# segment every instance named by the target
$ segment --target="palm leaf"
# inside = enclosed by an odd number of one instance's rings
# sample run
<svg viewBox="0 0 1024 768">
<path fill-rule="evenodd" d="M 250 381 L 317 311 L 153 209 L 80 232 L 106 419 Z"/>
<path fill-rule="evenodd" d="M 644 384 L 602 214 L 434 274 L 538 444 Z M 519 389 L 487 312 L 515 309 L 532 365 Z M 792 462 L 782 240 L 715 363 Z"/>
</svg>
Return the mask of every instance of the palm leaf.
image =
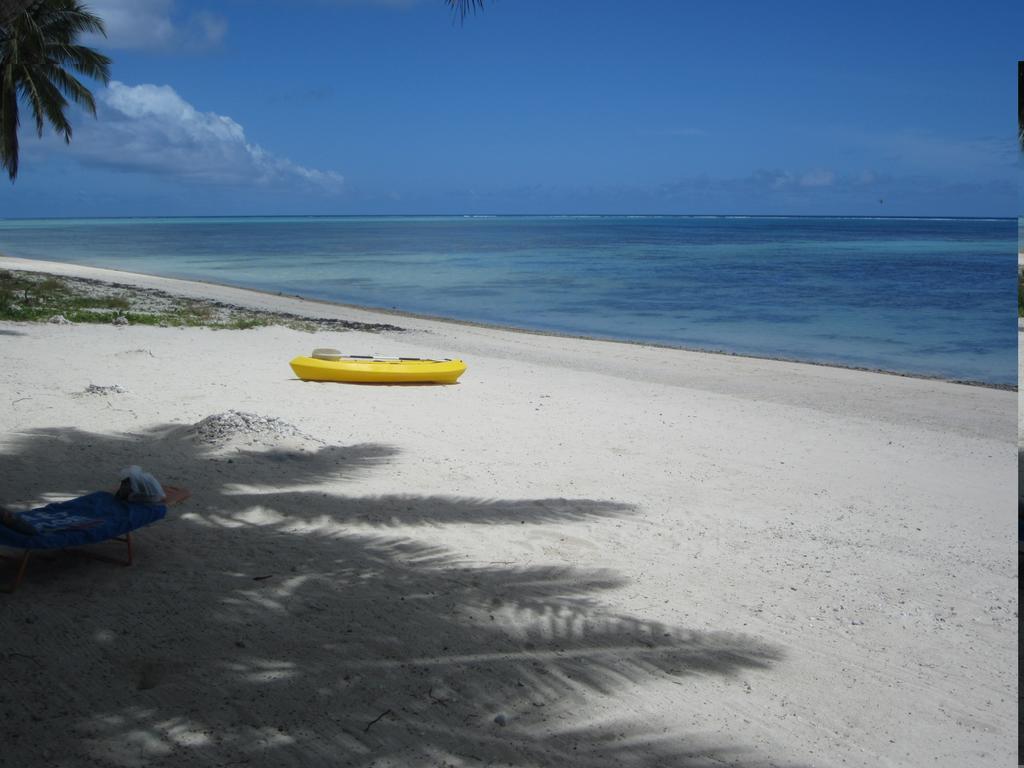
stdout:
<svg viewBox="0 0 1024 768">
<path fill-rule="evenodd" d="M 471 13 L 475 13 L 478 9 L 483 9 L 484 5 L 484 0 L 446 0 L 448 5 L 461 20 L 464 20 L 467 15 Z"/>
<path fill-rule="evenodd" d="M 38 109 L 39 114 L 36 118 L 38 136 L 42 136 L 44 125 L 43 117 L 56 132 L 63 135 L 66 143 L 70 143 L 72 131 L 70 123 L 65 115 L 65 111 L 69 103 L 57 87 L 48 78 L 44 77 L 25 78 L 32 83 L 33 98 L 31 102 L 34 114 Z"/>
<path fill-rule="evenodd" d="M 17 87 L 16 91 L 21 99 L 27 101 L 36 124 L 37 133 L 41 136 L 45 125 L 43 118 L 44 110 L 41 97 L 36 86 L 35 80 L 30 75 L 26 77 L 26 73 L 22 70 L 17 77 Z"/>
<path fill-rule="evenodd" d="M 79 45 L 63 45 L 52 47 L 49 52 L 54 62 L 71 67 L 87 77 L 106 83 L 110 81 L 110 68 L 112 63 L 110 58 L 88 47 Z"/>
<path fill-rule="evenodd" d="M 67 71 L 56 67 L 46 69 L 49 79 L 59 87 L 61 91 L 73 101 L 91 114 L 95 116 L 96 108 L 94 97 L 87 87 Z"/>
<path fill-rule="evenodd" d="M 8 24 L 21 14 L 31 9 L 32 6 L 39 4 L 39 0 L 0 0 L 0 27 Z"/>
</svg>

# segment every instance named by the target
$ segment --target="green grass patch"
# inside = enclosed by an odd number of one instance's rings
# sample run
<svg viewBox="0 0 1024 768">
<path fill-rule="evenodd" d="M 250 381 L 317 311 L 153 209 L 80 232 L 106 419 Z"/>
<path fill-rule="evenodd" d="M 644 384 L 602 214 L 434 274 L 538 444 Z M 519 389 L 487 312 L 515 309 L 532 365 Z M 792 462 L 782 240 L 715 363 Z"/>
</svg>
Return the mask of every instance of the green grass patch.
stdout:
<svg viewBox="0 0 1024 768">
<path fill-rule="evenodd" d="M 68 283 L 52 276 L 4 271 L 0 273 L 0 319 L 20 321 L 45 321 L 56 315 L 61 315 L 74 322 L 112 322 L 112 318 L 127 311 L 131 306 L 129 299 L 118 293 L 103 295 L 88 295 L 74 291 Z"/>
<path fill-rule="evenodd" d="M 356 323 L 334 319 L 308 319 L 285 313 L 279 314 L 243 309 L 237 306 L 185 298 L 161 291 L 107 283 L 81 278 L 64 278 L 29 272 L 0 270 L 0 320 L 28 322 L 46 322 L 59 315 L 74 323 L 120 324 L 241 330 L 277 325 L 308 332 L 332 330 L 402 331 L 399 327 L 386 324 Z"/>
<path fill-rule="evenodd" d="M 234 312 L 218 314 L 212 305 L 195 300 L 167 298 L 162 302 L 168 306 L 162 311 L 153 312 L 134 308 L 140 301 L 134 301 L 131 293 L 102 286 L 25 272 L 0 271 L 0 320 L 45 322 L 59 315 L 74 323 L 110 324 L 122 317 L 131 325 L 138 325 L 240 329 L 259 327 L 272 324 L 272 320 L 253 313 Z"/>
<path fill-rule="evenodd" d="M 1024 272 L 1018 269 L 1018 317 L 1024 317 Z"/>
</svg>

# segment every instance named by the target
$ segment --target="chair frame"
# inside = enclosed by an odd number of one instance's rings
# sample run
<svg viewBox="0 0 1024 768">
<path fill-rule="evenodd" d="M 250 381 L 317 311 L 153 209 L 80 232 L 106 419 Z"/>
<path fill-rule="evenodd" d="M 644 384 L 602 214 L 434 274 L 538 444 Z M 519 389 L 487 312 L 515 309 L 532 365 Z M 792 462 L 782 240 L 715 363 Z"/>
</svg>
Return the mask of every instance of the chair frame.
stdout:
<svg viewBox="0 0 1024 768">
<path fill-rule="evenodd" d="M 132 566 L 133 560 L 132 530 L 122 535 L 111 537 L 95 544 L 103 544 L 110 541 L 126 544 L 126 557 L 119 558 L 106 554 L 83 549 L 78 547 L 49 550 L 42 550 L 24 549 L 20 556 L 15 556 L 0 554 L 0 560 L 12 560 L 17 562 L 15 578 L 9 587 L 0 591 L 7 594 L 13 594 L 23 581 L 30 556 L 33 551 L 40 552 L 48 552 L 71 553 L 81 555 L 93 559 L 124 566 Z M 188 489 L 176 486 L 165 486 L 166 500 L 162 503 L 168 508 L 177 505 L 190 497 L 191 493 Z"/>
</svg>

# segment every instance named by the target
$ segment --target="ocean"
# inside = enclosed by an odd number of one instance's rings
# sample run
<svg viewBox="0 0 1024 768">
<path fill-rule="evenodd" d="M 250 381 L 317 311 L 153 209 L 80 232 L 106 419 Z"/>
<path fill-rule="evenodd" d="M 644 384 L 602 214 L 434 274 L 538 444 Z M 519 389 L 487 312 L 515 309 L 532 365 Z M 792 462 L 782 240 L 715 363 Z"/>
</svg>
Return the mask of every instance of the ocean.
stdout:
<svg viewBox="0 0 1024 768">
<path fill-rule="evenodd" d="M 1019 227 L 1015 219 L 649 216 L 456 216 L 448 217 L 296 217 L 0 220 L 0 253 L 215 282 L 333 301 L 505 326 L 757 356 L 776 357 L 996 384 L 1017 383 L 1017 325 L 1012 301 Z"/>
</svg>

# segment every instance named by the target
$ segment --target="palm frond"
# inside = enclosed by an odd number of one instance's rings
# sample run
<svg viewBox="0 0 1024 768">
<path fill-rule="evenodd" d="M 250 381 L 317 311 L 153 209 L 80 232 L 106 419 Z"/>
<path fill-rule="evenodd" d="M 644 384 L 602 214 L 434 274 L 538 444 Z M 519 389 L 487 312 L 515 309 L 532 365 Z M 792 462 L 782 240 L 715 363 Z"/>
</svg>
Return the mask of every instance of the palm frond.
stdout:
<svg viewBox="0 0 1024 768">
<path fill-rule="evenodd" d="M 447 4 L 460 19 L 464 20 L 467 15 L 471 13 L 475 13 L 478 9 L 482 10 L 484 7 L 484 0 L 446 0 Z"/>
<path fill-rule="evenodd" d="M 96 116 L 96 105 L 92 94 L 87 87 L 67 71 L 57 67 L 51 67 L 47 69 L 48 78 L 59 87 L 62 92 L 68 96 L 70 100 L 82 107 L 92 115 Z"/>
<path fill-rule="evenodd" d="M 85 46 L 77 45 L 61 45 L 50 48 L 50 55 L 55 62 L 69 66 L 82 74 L 106 84 L 110 82 L 110 70 L 112 62 L 108 56 Z"/>
<path fill-rule="evenodd" d="M 56 131 L 64 136 L 66 142 L 70 143 L 71 127 L 64 113 L 68 103 L 57 87 L 44 77 L 36 77 L 34 73 L 28 72 L 23 70 L 19 79 L 21 86 L 20 92 L 25 96 L 32 111 L 36 124 L 37 134 L 41 137 L 45 127 L 45 122 L 49 122 Z"/>
<path fill-rule="evenodd" d="M 105 26 L 103 20 L 73 0 L 50 0 L 41 6 L 37 13 L 28 15 L 33 16 L 51 38 L 71 40 L 84 33 L 93 33 L 105 36 Z"/>
<path fill-rule="evenodd" d="M 66 143 L 70 143 L 72 132 L 72 127 L 66 116 L 65 111 L 69 104 L 68 99 L 61 93 L 62 89 L 49 78 L 44 75 L 48 74 L 43 69 L 42 73 L 44 76 L 37 79 L 36 87 L 42 101 L 42 107 L 46 120 L 57 133 L 63 135 Z"/>
<path fill-rule="evenodd" d="M 30 10 L 34 6 L 40 4 L 41 0 L 0 0 L 0 26 L 5 26 L 10 23 L 18 16 Z"/>
<path fill-rule="evenodd" d="M 41 137 L 45 124 L 43 118 L 44 111 L 40 96 L 35 82 L 33 78 L 25 76 L 23 71 L 17 78 L 18 85 L 17 92 L 18 96 L 26 101 L 31 109 L 36 126 L 37 134 Z"/>
</svg>

